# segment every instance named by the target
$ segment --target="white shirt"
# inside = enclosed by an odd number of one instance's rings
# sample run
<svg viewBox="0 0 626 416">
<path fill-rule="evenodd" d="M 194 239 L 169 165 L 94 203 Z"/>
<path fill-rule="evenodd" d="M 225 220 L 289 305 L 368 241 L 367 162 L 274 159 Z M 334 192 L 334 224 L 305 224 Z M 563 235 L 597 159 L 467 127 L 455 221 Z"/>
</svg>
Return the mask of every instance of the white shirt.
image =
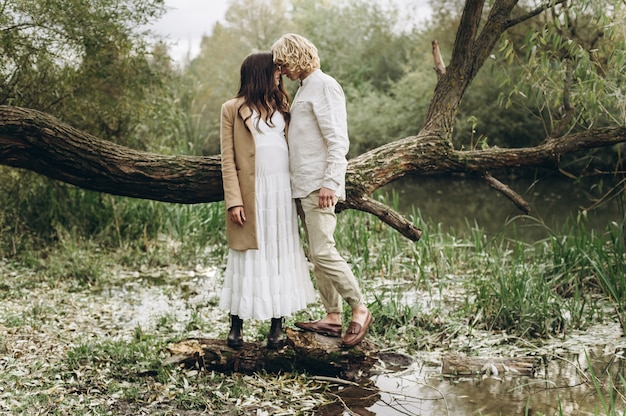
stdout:
<svg viewBox="0 0 626 416">
<path fill-rule="evenodd" d="M 338 198 L 345 199 L 345 176 L 347 165 L 346 157 L 349 147 L 346 104 L 343 90 L 336 80 L 318 69 L 313 72 L 304 79 L 293 100 L 291 107 L 291 121 L 289 127 L 289 148 L 292 192 L 294 198 L 303 198 L 312 192 L 324 187 L 334 190 Z"/>
</svg>

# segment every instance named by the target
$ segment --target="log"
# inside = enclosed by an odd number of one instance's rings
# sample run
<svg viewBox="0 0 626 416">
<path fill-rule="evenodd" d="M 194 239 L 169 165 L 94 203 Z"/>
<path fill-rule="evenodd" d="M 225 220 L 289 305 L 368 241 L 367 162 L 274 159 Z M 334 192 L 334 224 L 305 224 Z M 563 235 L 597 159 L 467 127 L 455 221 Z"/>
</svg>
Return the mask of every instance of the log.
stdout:
<svg viewBox="0 0 626 416">
<path fill-rule="evenodd" d="M 228 373 L 237 372 L 241 373 L 266 372 L 270 373 L 301 372 L 305 371 L 309 374 L 330 377 L 338 377 L 346 380 L 357 381 L 369 377 L 372 373 L 372 368 L 379 359 L 378 350 L 374 344 L 366 339 L 356 347 L 347 349 L 341 347 L 341 338 L 333 338 L 310 332 L 305 332 L 287 328 L 285 332 L 287 341 L 286 346 L 277 351 L 267 349 L 265 343 L 245 342 L 242 348 L 238 350 L 228 347 L 225 340 L 202 338 L 188 338 L 169 345 L 167 349 L 172 356 L 163 361 L 163 365 L 181 365 L 185 367 Z M 394 358 L 390 364 L 397 364 L 398 359 Z"/>
<path fill-rule="evenodd" d="M 108 142 L 74 128 L 48 114 L 32 109 L 0 105 L 0 164 L 30 170 L 51 178 L 89 190 L 123 196 L 184 204 L 215 202 L 223 200 L 220 155 L 206 157 L 181 155 L 171 156 L 138 151 Z M 406 175 L 477 174 L 484 176 L 487 172 L 510 168 L 531 167 L 558 168 L 560 158 L 574 152 L 626 142 L 626 127 L 596 128 L 552 138 L 535 147 L 506 149 L 494 148 L 457 152 L 441 132 L 440 122 L 446 125 L 452 121 L 441 121 L 441 110 L 437 105 L 431 121 L 427 121 L 418 135 L 391 142 L 349 160 L 346 176 L 346 200 L 337 204 L 337 211 L 356 209 L 373 215 L 412 241 L 420 241 L 422 231 L 394 209 L 369 196 L 378 189 Z M 522 209 L 526 205 L 505 187 L 499 185 L 494 188 L 508 196 Z M 487 182 L 492 186 L 497 183 L 496 179 Z"/>
<path fill-rule="evenodd" d="M 470 376 L 491 375 L 495 376 L 504 374 L 508 375 L 525 376 L 535 377 L 539 363 L 539 358 L 535 357 L 473 357 L 457 354 L 448 354 L 443 357 L 442 374 L 445 376 Z"/>
<path fill-rule="evenodd" d="M 220 155 L 210 156 L 163 155 L 135 150 L 106 141 L 72 127 L 48 114 L 32 109 L 0 105 L 0 164 L 30 170 L 45 176 L 89 190 L 123 196 L 175 203 L 189 204 L 223 201 Z M 393 209 L 354 190 L 348 176 L 346 186 L 349 199 L 338 204 L 337 211 L 353 208 L 372 214 L 413 241 L 419 241 L 422 231 Z"/>
</svg>

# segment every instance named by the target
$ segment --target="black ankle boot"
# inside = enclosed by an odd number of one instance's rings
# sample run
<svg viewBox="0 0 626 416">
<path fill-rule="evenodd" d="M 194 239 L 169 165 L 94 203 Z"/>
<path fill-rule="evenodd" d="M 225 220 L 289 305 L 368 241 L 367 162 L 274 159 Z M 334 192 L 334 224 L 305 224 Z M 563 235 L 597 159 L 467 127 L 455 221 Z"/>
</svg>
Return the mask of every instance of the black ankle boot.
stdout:
<svg viewBox="0 0 626 416">
<path fill-rule="evenodd" d="M 275 350 L 281 349 L 285 343 L 283 336 L 283 326 L 284 318 L 271 318 L 271 327 L 268 336 L 267 348 Z"/>
<path fill-rule="evenodd" d="M 243 320 L 238 317 L 240 316 L 235 315 L 231 315 L 231 325 L 229 334 L 227 338 L 227 344 L 230 348 L 237 349 L 241 348 L 243 344 L 242 329 L 243 324 Z"/>
</svg>

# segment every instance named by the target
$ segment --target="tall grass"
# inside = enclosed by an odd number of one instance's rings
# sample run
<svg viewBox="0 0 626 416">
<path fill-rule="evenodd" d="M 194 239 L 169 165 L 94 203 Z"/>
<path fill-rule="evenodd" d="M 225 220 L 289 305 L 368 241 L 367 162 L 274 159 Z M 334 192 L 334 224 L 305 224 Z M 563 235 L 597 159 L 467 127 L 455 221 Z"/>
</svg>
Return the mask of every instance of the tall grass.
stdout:
<svg viewBox="0 0 626 416">
<path fill-rule="evenodd" d="M 604 232 L 589 231 L 583 214 L 570 219 L 561 230 L 551 230 L 537 220 L 527 217 L 526 223 L 544 229 L 545 239 L 529 243 L 517 238 L 514 220 L 508 225 L 512 230 L 489 236 L 475 224 L 467 223 L 467 233 L 444 232 L 442 225 L 423 219 L 419 211 L 409 214 L 410 220 L 424 231 L 421 241 L 413 243 L 369 214 L 349 210 L 338 215 L 337 246 L 350 263 L 363 288 L 370 307 L 376 318 L 368 338 L 392 347 L 400 345 L 409 352 L 448 345 L 460 332 L 469 333 L 473 328 L 504 331 L 527 338 L 562 334 L 604 319 L 607 302 L 614 307 L 614 313 L 624 329 L 626 278 L 625 222 L 608 224 Z M 22 284 L 12 277 L 0 282 L 0 299 L 29 291 L 34 279 L 45 279 L 45 288 L 57 281 L 72 282 L 80 288 L 106 284 L 113 268 L 148 268 L 172 265 L 191 267 L 201 262 L 223 265 L 226 252 L 223 203 L 180 205 L 95 194 L 19 172 L 0 191 L 0 231 L 0 263 L 20 263 L 18 275 L 30 275 Z M 137 329 L 132 341 L 111 340 L 100 344 L 89 341 L 69 349 L 60 376 L 70 379 L 79 371 L 90 380 L 99 379 L 102 364 L 114 382 L 106 386 L 110 392 L 126 399 L 130 406 L 142 407 L 153 392 L 136 371 L 153 374 L 151 382 L 171 384 L 175 390 L 174 407 L 207 410 L 228 405 L 204 387 L 218 385 L 231 393 L 240 389 L 242 397 L 249 394 L 243 381 L 211 373 L 198 375 L 197 395 L 190 395 L 184 374 L 162 368 L 158 356 L 173 332 L 174 317 L 163 316 L 154 335 Z M 589 378 L 602 398 L 597 414 L 617 415 L 626 385 L 622 377 L 604 383 L 600 376 Z M 13 328 L 42 325 L 54 312 L 35 302 L 25 313 L 5 315 L 5 326 Z M 54 398 L 44 391 L 25 400 L 24 407 L 43 406 Z M 214 325 L 192 312 L 183 332 Z M 8 373 L 3 380 L 19 386 L 19 378 Z M 6 349 L 6 335 L 0 335 L 0 353 Z M 397 205 L 397 198 L 386 202 Z"/>
<path fill-rule="evenodd" d="M 0 191 L 0 231 L 0 258 L 18 259 L 34 266 L 41 264 L 56 277 L 64 275 L 88 282 L 98 280 L 99 270 L 109 268 L 106 258 L 116 252 L 115 261 L 122 266 L 135 267 L 141 266 L 156 267 L 168 264 L 189 265 L 221 260 L 225 254 L 224 215 L 222 203 L 183 205 L 120 197 L 88 191 L 35 175 L 30 172 L 3 169 L 0 173 L 5 180 Z M 56 258 L 57 264 L 52 264 L 52 258 Z M 98 255 L 104 260 L 97 260 Z"/>
<path fill-rule="evenodd" d="M 339 249 L 344 251 L 360 281 L 368 288 L 373 308 L 380 318 L 376 324 L 381 337 L 400 328 L 414 327 L 433 330 L 433 322 L 440 322 L 442 331 L 455 320 L 465 320 L 475 327 L 490 330 L 502 330 L 524 337 L 542 337 L 585 328 L 590 324 L 604 319 L 605 313 L 602 303 L 607 301 L 612 304 L 623 329 L 626 292 L 625 242 L 624 224 L 611 223 L 604 232 L 589 231 L 584 213 L 569 219 L 560 231 L 553 231 L 536 219 L 525 217 L 525 223 L 544 229 L 545 239 L 529 243 L 515 237 L 517 232 L 514 220 L 497 235 L 487 236 L 482 229 L 469 223 L 466 239 L 442 232 L 440 225 L 422 222 L 416 213 L 410 218 L 425 231 L 420 242 L 412 243 L 368 214 L 349 211 L 340 214 L 336 238 Z M 445 299 L 445 290 L 463 284 L 463 299 Z M 431 300 L 426 308 L 423 300 L 407 299 L 404 294 L 418 291 L 429 293 Z M 447 315 L 448 324 L 434 318 L 444 308 L 454 311 Z M 377 280 L 382 277 L 398 284 L 381 286 Z"/>
<path fill-rule="evenodd" d="M 588 230 L 584 215 L 580 214 L 568 220 L 561 231 L 556 232 L 537 222 L 538 226 L 544 227 L 548 238 L 528 244 L 502 237 L 498 246 L 493 239 L 491 245 L 484 246 L 483 253 L 488 253 L 480 274 L 471 275 L 470 289 L 474 294 L 468 301 L 466 312 L 479 315 L 481 324 L 490 329 L 506 329 L 525 336 L 545 336 L 557 333 L 563 333 L 575 328 L 584 329 L 589 323 L 603 318 L 604 312 L 598 300 L 601 294 L 619 311 L 623 310 L 624 300 L 624 229 L 614 225 L 599 233 Z M 623 316 L 617 311 L 618 317 L 623 327 Z"/>
<path fill-rule="evenodd" d="M 377 321 L 382 335 L 392 327 L 403 328 L 411 325 L 432 328 L 432 323 L 467 320 L 479 328 L 506 330 L 522 336 L 544 336 L 584 327 L 595 320 L 603 319 L 600 294 L 614 306 L 615 314 L 624 329 L 626 304 L 625 223 L 611 223 L 603 233 L 588 230 L 585 216 L 581 214 L 567 222 L 562 230 L 556 231 L 529 217 L 526 222 L 544 229 L 547 238 L 529 244 L 515 237 L 515 222 L 511 223 L 514 238 L 506 237 L 504 232 L 490 236 L 474 224 L 466 224 L 470 232 L 463 238 L 442 231 L 442 226 L 422 220 L 420 212 L 413 212 L 408 218 L 424 231 L 421 241 L 411 242 L 370 214 L 349 210 L 340 214 L 336 234 L 337 246 L 349 261 L 357 277 L 365 287 L 374 308 L 385 318 Z M 187 267 L 208 262 L 222 264 L 227 250 L 224 232 L 223 203 L 181 205 L 118 197 L 86 191 L 24 172 L 12 170 L 1 172 L 10 179 L 0 191 L 0 202 L 3 208 L 0 218 L 0 258 L 14 258 L 33 268 L 38 268 L 54 279 L 72 279 L 81 284 L 94 284 L 105 278 L 111 267 L 158 267 L 175 264 Z M 405 297 L 412 291 L 427 295 L 428 300 Z M 463 295 L 447 299 L 446 292 L 461 288 Z M 432 319 L 445 308 L 454 311 L 439 319 Z M 398 205 L 397 195 L 393 195 L 387 203 L 394 207 Z"/>
<path fill-rule="evenodd" d="M 595 273 L 595 277 L 598 283 L 613 305 L 616 316 L 620 323 L 624 336 L 626 336 L 626 253 L 625 237 L 626 236 L 624 223 L 618 224 L 614 222 L 608 225 L 607 238 L 600 246 L 599 244 L 593 245 L 591 250 L 586 251 L 587 257 L 592 269 Z"/>
</svg>

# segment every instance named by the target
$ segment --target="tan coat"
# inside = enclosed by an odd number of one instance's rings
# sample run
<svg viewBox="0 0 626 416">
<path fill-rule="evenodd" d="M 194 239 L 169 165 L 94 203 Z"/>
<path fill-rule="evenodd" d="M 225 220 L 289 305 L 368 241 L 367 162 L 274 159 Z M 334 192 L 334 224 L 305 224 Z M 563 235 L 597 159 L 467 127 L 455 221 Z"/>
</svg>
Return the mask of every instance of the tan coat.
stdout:
<svg viewBox="0 0 626 416">
<path fill-rule="evenodd" d="M 221 164 L 225 206 L 226 210 L 236 206 L 244 206 L 246 221 L 243 226 L 234 223 L 226 217 L 226 231 L 229 247 L 237 250 L 258 249 L 258 242 L 256 232 L 255 174 L 255 142 L 252 134 L 251 111 L 249 107 L 243 105 L 243 99 L 237 98 L 228 101 L 222 105 L 221 114 Z"/>
<path fill-rule="evenodd" d="M 251 109 L 244 105 L 243 98 L 235 98 L 223 103 L 221 111 L 221 164 L 225 206 L 227 212 L 229 208 L 243 205 L 246 217 L 246 221 L 242 227 L 226 218 L 226 231 L 229 247 L 236 250 L 258 249 L 258 243 L 256 225 L 256 211 L 255 142 L 252 133 Z"/>
</svg>

